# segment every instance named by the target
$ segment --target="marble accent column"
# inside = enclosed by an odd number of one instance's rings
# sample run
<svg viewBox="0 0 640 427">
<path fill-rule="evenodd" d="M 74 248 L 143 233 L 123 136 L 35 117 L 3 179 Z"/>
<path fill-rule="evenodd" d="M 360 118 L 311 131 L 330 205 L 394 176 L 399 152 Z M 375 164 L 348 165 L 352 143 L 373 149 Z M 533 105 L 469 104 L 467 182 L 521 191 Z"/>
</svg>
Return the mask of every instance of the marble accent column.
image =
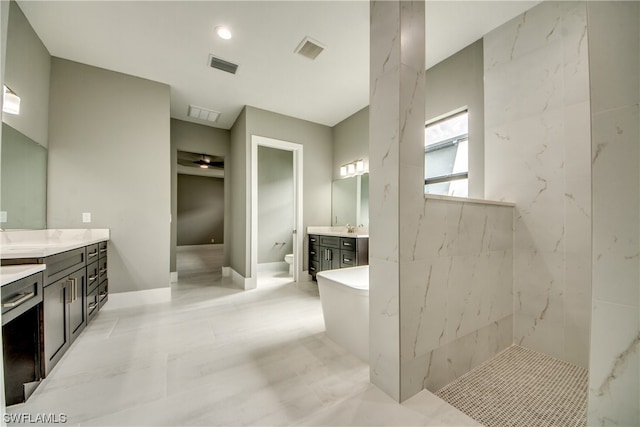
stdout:
<svg viewBox="0 0 640 427">
<path fill-rule="evenodd" d="M 424 88 L 425 62 L 425 1 L 370 1 L 370 201 L 370 381 L 396 400 L 402 401 L 400 379 L 400 296 L 402 285 L 401 261 L 410 258 L 423 205 L 424 122 L 425 97 Z"/>
<path fill-rule="evenodd" d="M 640 2 L 587 2 L 589 49 L 589 67 L 591 87 L 592 169 L 593 242 L 592 259 L 593 285 L 589 379 L 588 425 L 609 426 L 640 426 L 640 249 L 640 110 Z"/>
</svg>

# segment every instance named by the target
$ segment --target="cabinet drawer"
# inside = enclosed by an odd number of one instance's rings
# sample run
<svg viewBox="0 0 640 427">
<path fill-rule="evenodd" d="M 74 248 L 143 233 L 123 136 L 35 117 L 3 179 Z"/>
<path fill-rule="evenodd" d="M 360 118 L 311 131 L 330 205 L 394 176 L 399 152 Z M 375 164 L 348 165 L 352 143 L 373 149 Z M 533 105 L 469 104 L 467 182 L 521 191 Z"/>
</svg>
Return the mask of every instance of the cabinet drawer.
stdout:
<svg viewBox="0 0 640 427">
<path fill-rule="evenodd" d="M 99 276 L 98 283 L 101 283 L 107 279 L 107 270 L 108 272 L 107 263 L 107 258 L 105 257 L 106 258 L 101 258 L 98 262 L 99 268 L 98 272 Z"/>
<path fill-rule="evenodd" d="M 99 310 L 99 292 L 98 288 L 95 288 L 94 291 L 87 296 L 86 305 L 87 303 L 87 323 L 89 323 L 97 314 Z"/>
<path fill-rule="evenodd" d="M 320 244 L 319 243 L 319 236 L 315 235 L 309 235 L 309 246 L 316 245 Z"/>
<path fill-rule="evenodd" d="M 319 271 L 319 263 L 314 261 L 311 261 L 309 267 L 309 274 L 314 275 Z"/>
<path fill-rule="evenodd" d="M 98 245 L 99 244 L 95 244 L 87 246 L 87 263 L 90 263 L 98 259 L 99 254 Z"/>
<path fill-rule="evenodd" d="M 83 247 L 44 258 L 44 262 L 47 266 L 45 272 L 45 286 L 47 286 L 86 265 L 86 247 Z"/>
<path fill-rule="evenodd" d="M 31 308 L 43 301 L 42 289 L 43 291 L 43 273 L 37 273 L 4 286 L 1 289 L 2 311 L 2 326 L 6 324 Z"/>
<path fill-rule="evenodd" d="M 356 257 L 356 252 L 352 251 L 342 250 L 340 252 L 340 268 L 347 267 L 357 266 Z"/>
<path fill-rule="evenodd" d="M 108 280 L 103 281 L 105 282 L 100 283 L 99 288 L 98 296 L 99 302 L 99 308 L 101 309 L 108 300 Z"/>
<path fill-rule="evenodd" d="M 309 260 L 317 262 L 320 258 L 319 253 L 319 247 L 317 246 L 311 246 L 309 250 Z"/>
<path fill-rule="evenodd" d="M 101 242 L 98 244 L 99 248 L 99 257 L 102 258 L 106 257 L 107 255 L 107 248 L 108 242 L 106 241 L 102 242 Z"/>
<path fill-rule="evenodd" d="M 99 278 L 99 263 L 97 259 L 96 261 L 91 263 L 87 268 L 87 294 L 91 293 L 98 288 L 98 284 L 100 283 Z"/>
<path fill-rule="evenodd" d="M 356 250 L 356 244 L 357 242 L 355 238 L 346 238 L 342 237 L 344 238 L 340 238 L 340 248 L 344 250 L 344 249 L 354 251 Z"/>
<path fill-rule="evenodd" d="M 319 237 L 320 241 L 320 245 L 323 246 L 334 248 L 339 248 L 340 246 L 340 238 L 336 236 L 321 236 Z"/>
</svg>

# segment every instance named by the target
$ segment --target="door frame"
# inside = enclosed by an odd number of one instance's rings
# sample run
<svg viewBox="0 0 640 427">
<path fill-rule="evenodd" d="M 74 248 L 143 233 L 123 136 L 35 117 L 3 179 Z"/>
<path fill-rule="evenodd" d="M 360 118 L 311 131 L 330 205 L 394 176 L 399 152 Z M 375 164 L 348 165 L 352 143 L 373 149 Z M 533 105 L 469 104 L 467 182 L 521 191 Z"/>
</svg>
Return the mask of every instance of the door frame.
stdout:
<svg viewBox="0 0 640 427">
<path fill-rule="evenodd" d="M 304 235 L 303 228 L 303 145 L 301 144 L 251 134 L 251 175 L 250 192 L 251 196 L 250 241 L 250 270 L 251 274 L 250 287 L 257 288 L 258 216 L 258 145 L 293 152 L 293 175 L 294 197 L 293 251 L 294 255 L 293 268 L 293 280 L 299 283 L 303 267 L 303 239 Z"/>
</svg>

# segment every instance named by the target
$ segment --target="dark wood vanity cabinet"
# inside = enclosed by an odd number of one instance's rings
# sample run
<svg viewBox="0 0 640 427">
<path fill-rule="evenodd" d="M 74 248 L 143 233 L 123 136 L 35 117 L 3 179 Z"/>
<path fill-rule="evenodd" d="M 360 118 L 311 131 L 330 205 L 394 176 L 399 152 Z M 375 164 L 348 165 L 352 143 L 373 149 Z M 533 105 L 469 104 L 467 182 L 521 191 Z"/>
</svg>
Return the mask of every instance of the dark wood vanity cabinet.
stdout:
<svg viewBox="0 0 640 427">
<path fill-rule="evenodd" d="M 46 268 L 43 273 L 43 281 L 41 317 L 42 321 L 41 336 L 43 337 L 40 350 L 42 355 L 41 369 L 44 377 L 48 375 L 74 341 L 108 300 L 107 255 L 107 241 L 97 243 L 42 258 L 3 260 L 3 265 L 36 264 L 45 264 Z"/>
<path fill-rule="evenodd" d="M 315 235 L 309 235 L 309 273 L 315 281 L 317 272 L 328 270 L 364 265 L 368 265 L 368 238 L 345 237 L 324 235 Z"/>
<path fill-rule="evenodd" d="M 44 359 L 44 374 L 48 375 L 72 343 L 87 325 L 86 295 L 87 287 L 86 254 L 86 248 L 80 248 L 44 258 L 44 262 L 47 266 L 45 273 L 46 279 L 43 293 Z"/>
</svg>

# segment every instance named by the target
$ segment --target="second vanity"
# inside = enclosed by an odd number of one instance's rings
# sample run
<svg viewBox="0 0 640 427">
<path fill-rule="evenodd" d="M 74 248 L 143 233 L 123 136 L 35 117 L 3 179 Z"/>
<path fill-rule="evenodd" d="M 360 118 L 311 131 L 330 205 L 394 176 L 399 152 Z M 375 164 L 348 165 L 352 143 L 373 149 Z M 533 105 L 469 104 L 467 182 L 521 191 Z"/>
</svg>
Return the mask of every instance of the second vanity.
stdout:
<svg viewBox="0 0 640 427">
<path fill-rule="evenodd" d="M 108 300 L 107 255 L 107 243 L 109 239 L 109 230 L 95 230 L 47 230 L 6 232 L 0 233 L 0 254 L 2 261 L 0 272 L 2 279 L 3 331 L 5 349 L 11 347 L 20 351 L 10 358 L 5 357 L 5 371 L 15 371 L 14 367 L 7 368 L 7 364 L 18 366 L 29 365 L 29 369 L 16 378 L 5 377 L 5 390 L 12 389 L 11 396 L 7 395 L 7 405 L 26 400 L 39 380 L 47 376 L 79 335 Z M 26 323 L 32 331 L 21 325 L 22 335 L 33 337 L 18 344 L 18 336 L 7 335 L 15 322 Z M 29 308 L 30 317 L 23 319 L 22 311 L 17 308 L 25 306 Z M 20 316 L 5 316 L 14 311 Z"/>
<path fill-rule="evenodd" d="M 368 265 L 368 244 L 369 242 L 368 229 L 364 228 L 357 228 L 350 230 L 342 226 L 337 226 L 333 227 L 307 227 L 309 253 L 308 254 L 309 264 L 308 269 L 309 273 L 315 282 L 317 272 L 323 271 L 364 265 Z"/>
</svg>

